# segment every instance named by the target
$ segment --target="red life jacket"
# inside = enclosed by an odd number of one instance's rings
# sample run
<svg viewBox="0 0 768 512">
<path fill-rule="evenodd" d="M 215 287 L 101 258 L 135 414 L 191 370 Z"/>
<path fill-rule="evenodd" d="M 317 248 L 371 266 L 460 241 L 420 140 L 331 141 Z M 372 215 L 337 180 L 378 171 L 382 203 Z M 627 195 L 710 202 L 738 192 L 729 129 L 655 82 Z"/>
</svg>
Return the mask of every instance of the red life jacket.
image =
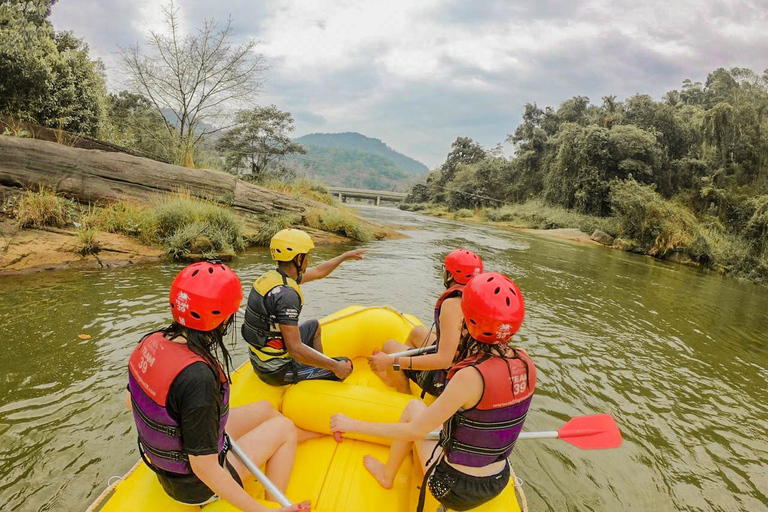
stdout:
<svg viewBox="0 0 768 512">
<path fill-rule="evenodd" d="M 131 395 L 133 413 L 137 428 L 140 453 L 149 467 L 154 470 L 158 468 L 170 472 L 182 474 L 192 473 L 187 454 L 183 452 L 181 424 L 171 417 L 167 409 L 167 400 L 171 385 L 176 378 L 184 369 L 197 362 L 209 363 L 202 357 L 195 353 L 184 343 L 177 343 L 166 339 L 160 331 L 148 336 L 137 345 L 129 359 L 129 391 Z M 220 452 L 224 446 L 224 435 L 228 412 L 229 384 L 223 371 L 217 368 L 222 383 L 224 394 L 218 434 Z"/>
<path fill-rule="evenodd" d="M 441 434 L 441 442 L 446 456 L 449 462 L 473 467 L 480 467 L 508 458 L 522 429 L 536 384 L 536 370 L 533 362 L 525 351 L 515 348 L 515 357 L 502 357 L 486 355 L 464 360 L 458 363 L 449 370 L 448 381 L 457 371 L 472 366 L 479 372 L 484 382 L 483 396 L 475 407 L 455 413 L 444 425 Z"/>
<path fill-rule="evenodd" d="M 436 331 L 436 343 L 439 343 L 440 335 L 440 316 L 442 304 L 448 299 L 454 297 L 461 297 L 462 291 L 465 286 L 464 284 L 454 284 L 441 294 L 436 303 L 434 310 L 434 320 Z"/>
</svg>

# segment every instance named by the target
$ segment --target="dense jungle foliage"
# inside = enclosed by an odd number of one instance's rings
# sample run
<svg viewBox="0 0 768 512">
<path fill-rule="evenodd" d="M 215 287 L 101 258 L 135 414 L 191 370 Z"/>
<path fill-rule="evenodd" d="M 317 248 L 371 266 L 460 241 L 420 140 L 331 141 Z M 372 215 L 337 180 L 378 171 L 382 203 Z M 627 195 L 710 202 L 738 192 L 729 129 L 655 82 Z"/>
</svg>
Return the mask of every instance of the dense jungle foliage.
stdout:
<svg viewBox="0 0 768 512">
<path fill-rule="evenodd" d="M 671 90 L 659 101 L 641 93 L 619 102 L 615 96 L 604 96 L 599 107 L 583 96 L 572 97 L 556 108 L 525 104 L 522 122 L 507 139 L 515 148 L 514 158 L 506 158 L 497 150 L 487 150 L 469 138 L 457 138 L 444 164 L 430 173 L 425 183 L 414 186 L 408 200 L 414 203 L 428 202 L 447 206 L 452 210 L 502 207 L 535 199 L 582 214 L 616 218 L 612 235 L 631 239 L 639 251 L 662 257 L 682 252 L 698 263 L 761 281 L 768 280 L 768 70 L 761 75 L 745 68 L 719 69 L 710 73 L 704 83 L 685 80 L 680 90 Z"/>
</svg>

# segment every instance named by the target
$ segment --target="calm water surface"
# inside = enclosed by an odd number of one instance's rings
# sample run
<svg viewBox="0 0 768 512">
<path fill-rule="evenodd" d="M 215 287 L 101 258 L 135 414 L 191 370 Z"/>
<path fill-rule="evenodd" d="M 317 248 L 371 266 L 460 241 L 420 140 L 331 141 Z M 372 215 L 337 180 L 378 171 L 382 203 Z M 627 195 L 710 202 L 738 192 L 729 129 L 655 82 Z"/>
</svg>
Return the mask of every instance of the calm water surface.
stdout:
<svg viewBox="0 0 768 512">
<path fill-rule="evenodd" d="M 768 511 L 768 289 L 629 254 L 552 240 L 540 236 L 430 218 L 386 208 L 364 207 L 360 212 L 369 217 L 410 227 L 408 239 L 368 243 L 368 259 L 344 264 L 330 278 L 305 286 L 305 318 L 319 317 L 350 304 L 391 305 L 430 321 L 432 304 L 441 291 L 440 260 L 448 251 L 462 245 L 483 255 L 487 269 L 505 272 L 519 284 L 525 295 L 528 314 L 517 341 L 530 352 L 539 369 L 539 386 L 525 427 L 529 430 L 554 430 L 572 416 L 608 412 L 618 419 L 626 441 L 620 450 L 584 452 L 559 441 L 520 441 L 511 460 L 523 480 L 531 511 Z M 180 265 L 165 264 L 104 271 L 69 271 L 0 278 L 0 339 L 6 345 L 0 364 L 0 508 L 4 511 L 84 510 L 114 475 L 123 475 L 138 458 L 131 416 L 121 403 L 127 377 L 126 362 L 135 343 L 145 333 L 168 323 L 167 290 Z M 246 285 L 271 266 L 266 250 L 239 257 L 232 266 Z M 350 247 L 318 248 L 315 261 L 337 255 Z M 237 364 L 246 359 L 244 342 L 239 341 L 234 352 Z M 92 335 L 89 341 L 78 340 L 80 332 Z"/>
</svg>

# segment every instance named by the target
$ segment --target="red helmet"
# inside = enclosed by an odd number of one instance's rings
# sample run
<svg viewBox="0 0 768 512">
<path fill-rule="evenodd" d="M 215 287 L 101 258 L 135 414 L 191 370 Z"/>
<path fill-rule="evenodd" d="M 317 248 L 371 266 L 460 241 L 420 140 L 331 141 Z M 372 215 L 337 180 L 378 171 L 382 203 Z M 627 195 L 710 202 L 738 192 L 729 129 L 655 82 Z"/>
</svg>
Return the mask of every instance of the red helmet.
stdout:
<svg viewBox="0 0 768 512">
<path fill-rule="evenodd" d="M 452 277 L 456 283 L 463 284 L 467 284 L 471 278 L 483 272 L 483 263 L 479 256 L 471 251 L 464 249 L 456 249 L 448 254 L 444 261 L 445 268 Z"/>
<path fill-rule="evenodd" d="M 519 329 L 525 316 L 524 300 L 520 291 L 513 281 L 499 273 L 483 273 L 472 279 L 463 290 L 461 305 L 467 328 L 472 338 L 480 342 L 490 344 L 498 344 L 507 343 Z"/>
<path fill-rule="evenodd" d="M 185 327 L 201 331 L 211 331 L 238 311 L 243 295 L 241 283 L 235 273 L 228 267 L 218 262 L 203 261 L 188 266 L 179 273 L 172 283 L 170 293 L 170 303 L 174 320 Z"/>
</svg>

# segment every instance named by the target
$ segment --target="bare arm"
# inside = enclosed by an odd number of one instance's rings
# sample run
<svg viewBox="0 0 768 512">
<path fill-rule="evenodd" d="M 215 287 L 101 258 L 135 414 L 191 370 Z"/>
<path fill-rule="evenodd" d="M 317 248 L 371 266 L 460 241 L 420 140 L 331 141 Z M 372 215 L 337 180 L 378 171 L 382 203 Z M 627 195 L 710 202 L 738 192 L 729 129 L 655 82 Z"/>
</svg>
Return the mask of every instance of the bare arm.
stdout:
<svg viewBox="0 0 768 512">
<path fill-rule="evenodd" d="M 477 371 L 471 368 L 465 368 L 457 373 L 437 400 L 430 406 L 410 422 L 392 423 L 382 423 L 361 421 L 350 418 L 342 414 L 335 414 L 331 419 L 331 431 L 336 432 L 354 432 L 398 440 L 415 441 L 421 439 L 440 426 L 458 411 L 462 407 L 469 408 L 474 406 L 479 400 L 483 392 L 483 383 L 482 378 Z"/>
<path fill-rule="evenodd" d="M 349 259 L 359 260 L 364 258 L 365 250 L 357 250 L 353 251 L 349 251 L 343 254 L 309 269 L 304 272 L 301 282 L 302 284 L 324 278 L 334 271 L 341 263 Z"/>
<path fill-rule="evenodd" d="M 425 370 L 437 370 L 450 368 L 456 355 L 460 339 L 463 317 L 460 305 L 460 298 L 456 297 L 446 300 L 443 304 L 440 315 L 441 335 L 437 353 L 411 357 L 400 357 L 399 361 L 402 369 Z M 391 368 L 395 358 L 382 352 L 378 352 L 368 358 L 369 362 L 374 370 L 379 371 Z"/>
<path fill-rule="evenodd" d="M 417 370 L 432 370 L 447 369 L 451 367 L 457 352 L 461 333 L 463 315 L 461 309 L 461 298 L 455 297 L 445 301 L 442 306 L 440 316 L 440 341 L 437 353 L 413 357 L 400 358 L 400 367 Z"/>
<path fill-rule="evenodd" d="M 342 371 L 342 367 L 346 367 L 346 363 L 335 360 L 302 343 L 300 333 L 298 326 L 292 326 L 279 324 L 280 328 L 286 348 L 293 359 L 300 363 L 318 367 L 330 370 L 337 374 Z"/>
</svg>

